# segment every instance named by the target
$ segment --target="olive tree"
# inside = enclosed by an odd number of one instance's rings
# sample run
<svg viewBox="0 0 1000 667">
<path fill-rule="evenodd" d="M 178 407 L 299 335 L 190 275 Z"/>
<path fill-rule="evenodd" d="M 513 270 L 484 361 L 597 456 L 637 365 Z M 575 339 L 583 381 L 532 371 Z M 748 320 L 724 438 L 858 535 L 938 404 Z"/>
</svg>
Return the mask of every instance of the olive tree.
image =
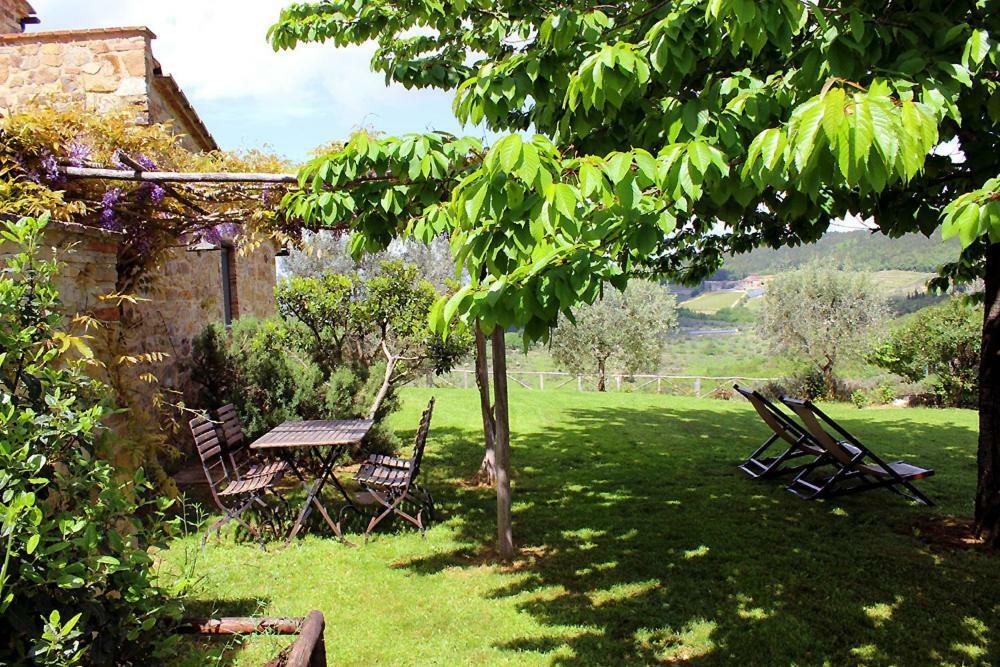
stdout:
<svg viewBox="0 0 1000 667">
<path fill-rule="evenodd" d="M 610 290 L 592 304 L 585 304 L 573 309 L 572 319 L 563 316 L 552 333 L 551 350 L 556 362 L 575 373 L 597 371 L 599 391 L 605 391 L 607 373 L 609 369 L 630 374 L 642 370 L 657 370 L 669 332 L 676 324 L 675 299 L 662 285 L 647 281 L 634 281 L 622 292 Z"/>
<path fill-rule="evenodd" d="M 303 190 L 288 197 L 286 211 L 312 225 L 354 229 L 358 251 L 381 249 L 399 235 L 449 235 L 456 260 L 467 268 L 472 284 L 434 313 L 440 319 L 478 319 L 489 332 L 496 326 L 522 325 L 530 339 L 545 338 L 560 314 L 594 299 L 607 281 L 620 288 L 636 272 L 695 282 L 717 270 L 725 254 L 818 240 L 834 218 L 853 212 L 874 216 L 881 232 L 894 237 L 914 230 L 962 235 L 964 250 L 955 263 L 943 268 L 944 280 L 985 277 L 985 317 L 980 375 L 980 447 L 976 518 L 978 530 L 989 542 L 1000 542 L 1000 184 L 998 171 L 1000 26 L 996 0 L 865 4 L 852 0 L 692 0 L 609 3 L 515 0 L 498 4 L 455 0 L 347 0 L 291 4 L 268 34 L 276 49 L 327 40 L 339 46 L 377 42 L 372 68 L 404 86 L 453 90 L 457 118 L 502 132 L 538 131 L 529 142 L 512 133 L 485 151 L 471 143 L 431 134 L 360 143 L 320 158 L 301 172 Z M 947 142 L 964 160 L 937 148 Z"/>
<path fill-rule="evenodd" d="M 835 368 L 844 361 L 861 358 L 871 346 L 872 341 L 889 314 L 886 298 L 870 274 L 825 268 L 818 264 L 811 264 L 801 269 L 777 275 L 767 285 L 759 325 L 760 332 L 775 352 L 789 354 L 807 363 L 822 375 L 827 396 L 835 394 Z"/>
</svg>

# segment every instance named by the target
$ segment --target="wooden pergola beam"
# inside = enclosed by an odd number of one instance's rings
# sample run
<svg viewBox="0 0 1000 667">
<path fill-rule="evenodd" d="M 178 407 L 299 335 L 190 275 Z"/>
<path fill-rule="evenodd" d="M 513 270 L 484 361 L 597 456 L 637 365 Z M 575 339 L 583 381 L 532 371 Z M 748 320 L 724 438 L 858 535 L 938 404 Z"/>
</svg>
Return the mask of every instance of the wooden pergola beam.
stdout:
<svg viewBox="0 0 1000 667">
<path fill-rule="evenodd" d="M 272 173 L 236 173 L 214 172 L 176 172 L 133 170 L 121 170 L 101 168 L 65 166 L 60 168 L 61 172 L 68 177 L 144 182 L 205 183 L 249 183 L 272 184 L 298 184 L 296 174 Z"/>
</svg>

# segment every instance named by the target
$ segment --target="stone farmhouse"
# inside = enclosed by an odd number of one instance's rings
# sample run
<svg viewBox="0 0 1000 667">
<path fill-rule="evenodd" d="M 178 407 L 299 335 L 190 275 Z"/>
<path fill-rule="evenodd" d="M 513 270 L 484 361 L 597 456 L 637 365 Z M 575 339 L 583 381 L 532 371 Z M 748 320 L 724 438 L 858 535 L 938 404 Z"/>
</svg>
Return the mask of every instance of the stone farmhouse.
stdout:
<svg viewBox="0 0 1000 667">
<path fill-rule="evenodd" d="M 40 22 L 27 0 L 0 0 L 0 113 L 7 113 L 41 96 L 57 98 L 99 113 L 122 108 L 135 109 L 137 123 L 171 122 L 184 147 L 197 151 L 217 150 L 217 144 L 174 79 L 165 72 L 151 51 L 155 35 L 145 26 L 25 32 L 25 26 Z M 128 307 L 130 353 L 165 352 L 171 356 L 155 371 L 162 385 L 190 395 L 183 368 L 190 357 L 193 339 L 209 321 L 230 321 L 242 316 L 268 317 L 274 313 L 275 257 L 277 248 L 269 244 L 250 253 L 237 253 L 228 240 L 210 250 L 195 251 L 178 248 L 154 277 L 146 301 Z M 120 319 L 118 310 L 99 298 L 115 291 L 118 234 L 69 222 L 52 223 L 46 244 L 65 250 L 59 253 L 66 266 L 59 285 L 68 313 L 87 312 L 112 323 Z M 0 257 L 11 249 L 0 246 Z"/>
</svg>

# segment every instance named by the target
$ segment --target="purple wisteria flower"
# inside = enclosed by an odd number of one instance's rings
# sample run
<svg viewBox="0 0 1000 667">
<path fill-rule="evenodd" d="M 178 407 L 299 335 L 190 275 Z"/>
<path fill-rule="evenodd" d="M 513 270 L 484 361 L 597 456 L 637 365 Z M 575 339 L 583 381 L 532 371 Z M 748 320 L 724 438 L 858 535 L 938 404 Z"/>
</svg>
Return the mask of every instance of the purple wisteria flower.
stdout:
<svg viewBox="0 0 1000 667">
<path fill-rule="evenodd" d="M 92 149 L 87 145 L 78 140 L 73 140 L 68 147 L 69 153 L 68 158 L 68 162 L 73 166 L 79 167 L 83 165 L 84 161 L 89 158 Z"/>
<path fill-rule="evenodd" d="M 150 158 L 144 154 L 141 153 L 136 156 L 135 161 L 145 170 L 155 170 L 157 167 L 154 161 Z"/>
<path fill-rule="evenodd" d="M 60 172 L 58 163 L 54 155 L 48 151 L 43 151 L 40 162 L 43 176 L 46 181 L 54 185 L 60 185 L 64 183 L 65 179 L 64 175 Z"/>
<path fill-rule="evenodd" d="M 150 193 L 150 197 L 153 203 L 158 205 L 158 204 L 162 203 L 166 195 L 166 190 L 161 186 L 157 184 L 153 184 Z"/>
<path fill-rule="evenodd" d="M 229 239 L 235 236 L 241 227 L 234 223 L 222 223 L 207 230 L 203 236 L 204 240 L 214 244 L 218 244 L 225 239 Z"/>
<path fill-rule="evenodd" d="M 121 231 L 122 225 L 114 209 L 114 207 L 121 198 L 122 192 L 120 188 L 113 188 L 106 191 L 102 199 L 100 220 L 102 228 L 114 231 Z"/>
</svg>

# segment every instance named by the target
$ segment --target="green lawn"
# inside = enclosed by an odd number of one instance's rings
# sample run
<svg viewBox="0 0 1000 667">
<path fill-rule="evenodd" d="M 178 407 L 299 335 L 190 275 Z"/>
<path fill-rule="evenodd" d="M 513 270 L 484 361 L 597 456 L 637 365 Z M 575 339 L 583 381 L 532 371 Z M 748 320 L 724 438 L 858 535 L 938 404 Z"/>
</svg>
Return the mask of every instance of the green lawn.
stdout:
<svg viewBox="0 0 1000 667">
<path fill-rule="evenodd" d="M 693 298 L 678 305 L 692 311 L 702 313 L 714 313 L 724 308 L 732 307 L 745 296 L 745 292 L 739 291 L 718 291 L 714 292 L 705 292 Z"/>
<path fill-rule="evenodd" d="M 1000 662 L 1000 556 L 928 545 L 913 525 L 929 517 L 970 514 L 975 478 L 976 413 L 958 410 L 830 408 L 830 412 L 888 459 L 905 458 L 936 468 L 939 474 L 921 485 L 939 504 L 933 508 L 912 506 L 886 490 L 831 502 L 803 502 L 777 484 L 746 479 L 733 465 L 768 435 L 746 403 L 645 395 L 514 392 L 512 405 L 515 537 L 529 555 L 507 570 L 488 563 L 494 528 L 493 494 L 461 483 L 480 461 L 476 392 L 440 389 L 424 470 L 444 516 L 423 541 L 411 530 L 383 533 L 367 546 L 348 549 L 318 532 L 283 550 L 274 545 L 265 553 L 230 537 L 199 552 L 197 535 L 177 540 L 165 555 L 164 572 L 186 568 L 201 579 L 191 602 L 192 612 L 225 615 L 303 615 L 312 608 L 325 613 L 330 664 L 341 665 L 608 665 L 690 661 L 702 665 L 993 664 Z M 203 651 L 224 652 L 219 664 L 259 665 L 285 641 L 261 637 L 241 646 L 225 641 L 192 648 L 186 664 L 215 664 Z M 409 438 L 430 390 L 410 389 L 393 424 Z"/>
</svg>

